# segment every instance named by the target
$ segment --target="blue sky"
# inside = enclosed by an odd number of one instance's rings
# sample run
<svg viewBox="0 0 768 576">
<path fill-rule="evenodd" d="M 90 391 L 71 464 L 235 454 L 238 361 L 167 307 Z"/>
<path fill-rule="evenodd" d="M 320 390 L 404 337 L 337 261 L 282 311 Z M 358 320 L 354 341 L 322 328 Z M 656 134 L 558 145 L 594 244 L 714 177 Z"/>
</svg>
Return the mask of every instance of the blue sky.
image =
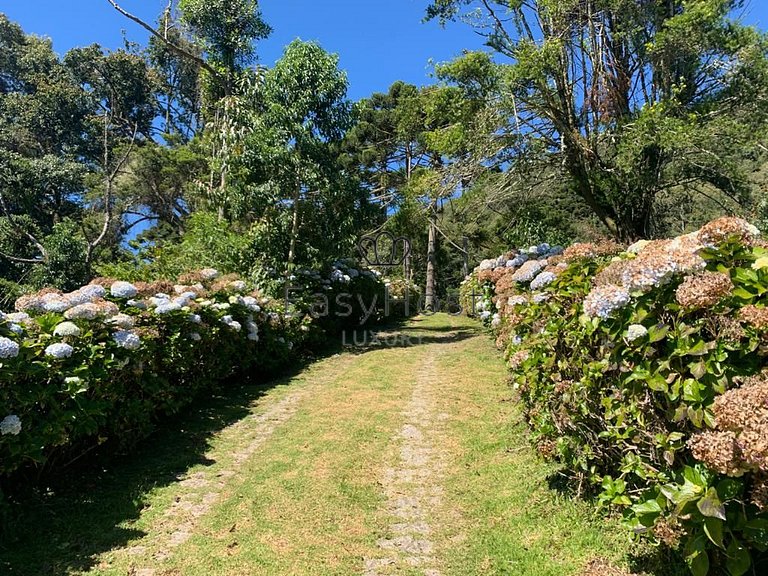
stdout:
<svg viewBox="0 0 768 576">
<path fill-rule="evenodd" d="M 266 20 L 274 29 L 273 35 L 259 44 L 258 51 L 262 64 L 270 65 L 280 56 L 285 45 L 297 37 L 307 40 L 317 40 L 326 50 L 340 54 L 340 66 L 348 72 L 350 83 L 350 97 L 357 99 L 370 95 L 373 91 L 384 91 L 396 80 L 404 80 L 419 85 L 429 83 L 430 58 L 438 62 L 452 59 L 465 48 L 476 49 L 482 47 L 482 39 L 466 26 L 459 24 L 442 29 L 436 22 L 422 24 L 421 19 L 428 0 L 262 0 L 260 4 Z M 145 43 L 147 36 L 138 26 L 119 15 L 106 0 L 0 0 L 0 10 L 30 33 L 52 37 L 56 51 L 62 53 L 73 47 L 96 42 L 108 48 L 122 46 L 122 29 L 129 40 Z M 121 0 L 120 6 L 152 23 L 167 3 L 163 0 Z"/>
<path fill-rule="evenodd" d="M 422 24 L 421 19 L 428 0 L 261 0 L 261 5 L 265 18 L 274 29 L 273 35 L 259 45 L 258 50 L 262 64 L 271 65 L 280 55 L 284 46 L 297 37 L 307 40 L 317 40 L 326 50 L 340 54 L 340 65 L 348 72 L 350 83 L 350 97 L 356 99 L 370 95 L 373 91 L 385 91 L 392 82 L 399 79 L 419 85 L 431 82 L 429 59 L 439 62 L 449 60 L 465 49 L 482 48 L 482 39 L 465 25 L 457 24 L 442 29 L 434 22 Z M 0 10 L 19 23 L 28 32 L 51 37 L 58 52 L 62 53 L 73 47 L 97 42 L 108 48 L 122 46 L 122 29 L 129 40 L 146 43 L 146 35 L 139 27 L 116 13 L 106 0 L 0 0 Z M 152 22 L 166 5 L 166 0 L 120 0 L 122 7 Z M 768 30 L 768 6 L 765 0 L 750 0 L 744 20 Z"/>
</svg>

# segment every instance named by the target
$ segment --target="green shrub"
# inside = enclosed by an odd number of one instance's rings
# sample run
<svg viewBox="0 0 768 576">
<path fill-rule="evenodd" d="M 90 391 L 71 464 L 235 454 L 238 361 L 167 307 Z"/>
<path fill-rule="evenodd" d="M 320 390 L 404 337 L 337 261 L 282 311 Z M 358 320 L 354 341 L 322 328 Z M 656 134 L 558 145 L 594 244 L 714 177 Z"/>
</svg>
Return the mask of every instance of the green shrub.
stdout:
<svg viewBox="0 0 768 576">
<path fill-rule="evenodd" d="M 179 411 L 196 396 L 226 382 L 232 376 L 273 371 L 294 363 L 303 352 L 323 344 L 342 330 L 380 321 L 384 314 L 384 282 L 374 273 L 339 261 L 324 274 L 306 271 L 300 275 L 308 281 L 296 283 L 288 301 L 266 297 L 235 275 L 222 276 L 213 268 L 182 275 L 176 284 L 166 281 L 130 283 L 103 278 L 67 294 L 50 288 L 17 299 L 15 313 L 0 314 L 0 480 L 23 467 L 47 466 L 51 469 L 107 440 L 126 447 L 149 434 L 158 420 Z M 315 310 L 318 294 L 328 295 L 331 305 L 324 315 Z"/>
<path fill-rule="evenodd" d="M 620 510 L 628 527 L 639 536 L 648 537 L 680 551 L 695 575 L 763 573 L 768 557 L 768 376 L 762 373 L 768 351 L 768 308 L 764 307 L 768 284 L 768 251 L 755 236 L 757 230 L 740 220 L 726 217 L 704 226 L 699 232 L 670 240 L 636 244 L 618 256 L 611 245 L 573 245 L 561 255 L 552 253 L 526 254 L 527 264 L 502 269 L 488 265 L 474 273 L 470 283 L 490 285 L 494 291 L 494 313 L 486 316 L 512 370 L 539 453 L 562 463 L 579 491 L 591 490 L 601 507 Z"/>
</svg>

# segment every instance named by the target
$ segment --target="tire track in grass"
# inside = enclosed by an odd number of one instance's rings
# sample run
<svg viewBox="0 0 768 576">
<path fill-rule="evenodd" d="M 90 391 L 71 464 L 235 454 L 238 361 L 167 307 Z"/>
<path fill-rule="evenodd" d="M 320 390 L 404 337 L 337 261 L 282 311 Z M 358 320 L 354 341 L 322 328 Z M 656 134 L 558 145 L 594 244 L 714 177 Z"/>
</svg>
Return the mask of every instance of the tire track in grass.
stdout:
<svg viewBox="0 0 768 576">
<path fill-rule="evenodd" d="M 415 376 L 415 384 L 410 401 L 404 412 L 405 422 L 395 440 L 400 443 L 399 460 L 396 467 L 384 469 L 381 476 L 381 484 L 386 497 L 386 514 L 391 518 L 386 537 L 379 539 L 377 545 L 384 556 L 364 559 L 364 576 L 382 576 L 416 570 L 425 576 L 441 576 L 440 561 L 434 555 L 435 547 L 432 538 L 433 529 L 430 522 L 431 512 L 441 505 L 443 494 L 441 480 L 445 473 L 445 459 L 439 447 L 440 424 L 444 417 L 436 412 L 436 368 L 439 357 L 435 344 L 425 346 L 425 357 Z"/>
<path fill-rule="evenodd" d="M 333 379 L 356 360 L 352 354 L 334 357 L 315 365 L 311 370 L 310 384 L 300 387 L 270 404 L 269 396 L 260 400 L 255 406 L 268 405 L 262 412 L 248 416 L 223 430 L 218 435 L 221 440 L 218 446 L 205 454 L 206 459 L 212 463 L 207 468 L 180 477 L 171 488 L 178 491 L 171 504 L 149 527 L 145 536 L 132 546 L 109 552 L 113 559 L 123 555 L 129 558 L 128 576 L 154 576 L 163 573 L 158 566 L 172 557 L 174 550 L 187 541 L 194 533 L 203 517 L 220 503 L 226 487 L 243 480 L 240 469 L 270 438 L 278 428 L 290 420 L 296 413 L 305 399 L 324 383 Z M 102 573 L 110 568 L 111 561 L 103 558 L 90 573 Z"/>
</svg>

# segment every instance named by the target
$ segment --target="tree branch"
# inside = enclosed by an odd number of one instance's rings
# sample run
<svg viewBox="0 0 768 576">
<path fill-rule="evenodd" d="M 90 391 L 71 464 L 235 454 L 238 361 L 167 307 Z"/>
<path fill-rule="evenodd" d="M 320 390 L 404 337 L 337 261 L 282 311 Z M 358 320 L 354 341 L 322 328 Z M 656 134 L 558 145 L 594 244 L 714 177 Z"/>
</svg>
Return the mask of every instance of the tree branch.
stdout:
<svg viewBox="0 0 768 576">
<path fill-rule="evenodd" d="M 0 251 L 0 257 L 7 259 L 14 262 L 34 264 L 40 264 L 45 261 L 41 259 L 34 259 L 24 258 L 12 256 L 4 252 Z"/>
<path fill-rule="evenodd" d="M 180 57 L 185 58 L 191 61 L 199 67 L 207 71 L 215 78 L 220 81 L 226 80 L 217 70 L 202 58 L 180 47 L 169 40 L 148 24 L 136 16 L 128 12 L 118 5 L 115 0 L 107 0 L 118 12 L 127 18 L 138 24 L 154 36 L 160 40 L 172 51 Z"/>
</svg>

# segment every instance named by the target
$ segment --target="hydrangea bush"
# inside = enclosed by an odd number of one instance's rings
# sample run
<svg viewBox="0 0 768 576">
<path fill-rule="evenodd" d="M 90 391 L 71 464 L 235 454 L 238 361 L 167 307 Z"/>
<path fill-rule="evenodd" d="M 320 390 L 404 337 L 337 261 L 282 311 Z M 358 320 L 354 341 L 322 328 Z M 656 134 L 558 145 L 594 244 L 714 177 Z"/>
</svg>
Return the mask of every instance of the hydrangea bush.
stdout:
<svg viewBox="0 0 768 576">
<path fill-rule="evenodd" d="M 356 269 L 351 262 L 337 262 L 325 273 L 304 271 L 296 278 L 287 300 L 267 297 L 235 275 L 222 276 L 211 268 L 183 275 L 175 282 L 132 283 L 102 277 L 71 293 L 48 289 L 18 298 L 13 313 L 0 313 L 0 479 L 25 466 L 50 466 L 73 457 L 105 441 L 128 446 L 149 433 L 158 419 L 176 412 L 202 392 L 222 384 L 233 376 L 274 371 L 295 361 L 302 352 L 323 345 L 340 330 L 378 322 L 387 311 L 385 307 L 385 283 L 376 272 Z"/>
<path fill-rule="evenodd" d="M 711 222 L 695 233 L 672 239 L 638 243 L 625 250 L 613 244 L 577 244 L 560 253 L 515 251 L 481 264 L 463 284 L 464 307 L 486 321 L 505 354 L 539 453 L 563 463 L 579 493 L 591 492 L 605 509 L 620 511 L 630 531 L 680 551 L 694 575 L 768 573 L 768 374 L 765 370 L 768 356 L 768 250 L 757 229 L 740 219 L 728 217 Z"/>
</svg>

